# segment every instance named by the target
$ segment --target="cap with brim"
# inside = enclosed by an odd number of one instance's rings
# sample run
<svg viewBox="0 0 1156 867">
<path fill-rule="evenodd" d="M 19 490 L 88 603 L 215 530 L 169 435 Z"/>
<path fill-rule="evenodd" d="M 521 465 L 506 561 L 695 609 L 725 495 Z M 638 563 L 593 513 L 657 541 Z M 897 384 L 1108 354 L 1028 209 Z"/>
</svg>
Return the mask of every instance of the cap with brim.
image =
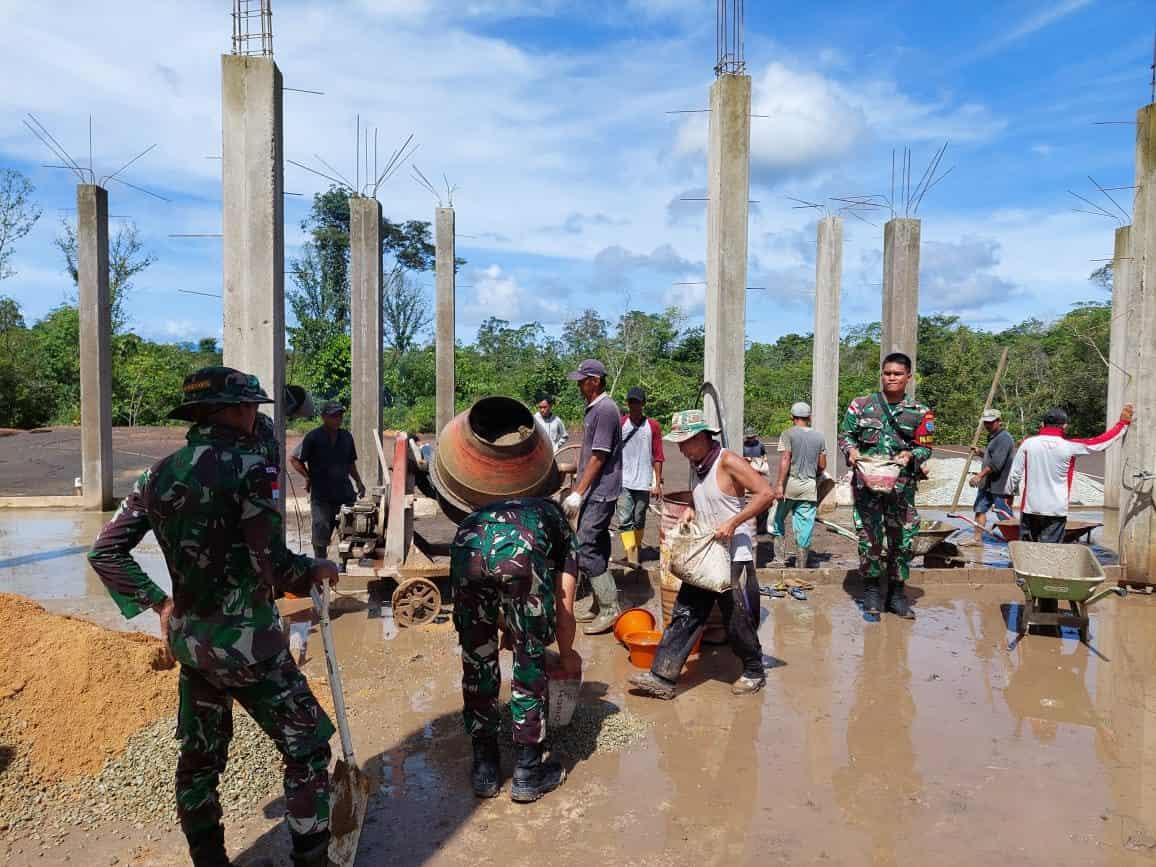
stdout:
<svg viewBox="0 0 1156 867">
<path fill-rule="evenodd" d="M 756 438 L 758 435 L 756 429 L 752 427 L 748 427 L 744 429 L 744 438 Z"/>
<path fill-rule="evenodd" d="M 627 399 L 628 402 L 636 400 L 645 403 L 647 398 L 645 392 L 641 387 L 636 386 L 628 390 Z"/>
<path fill-rule="evenodd" d="M 217 366 L 200 369 L 186 377 L 182 386 L 184 401 L 168 414 L 169 419 L 192 421 L 196 419 L 197 407 L 275 403 L 264 391 L 257 377 L 229 367 Z"/>
<path fill-rule="evenodd" d="M 321 408 L 321 416 L 327 416 L 339 414 L 344 414 L 346 410 L 344 406 L 339 402 L 335 401 L 326 401 Z"/>
<path fill-rule="evenodd" d="M 607 373 L 605 366 L 599 361 L 595 359 L 587 359 L 582 361 L 578 368 L 566 375 L 568 380 L 577 382 L 592 377 L 605 377 Z"/>
<path fill-rule="evenodd" d="M 1002 419 L 1001 411 L 994 409 L 988 409 L 982 413 L 981 420 L 984 422 L 990 422 Z"/>
<path fill-rule="evenodd" d="M 688 410 L 674 413 L 672 419 L 671 429 L 664 439 L 671 442 L 678 443 L 688 440 L 700 433 L 705 432 L 712 435 L 718 435 L 721 429 L 707 423 L 703 410 Z"/>
<path fill-rule="evenodd" d="M 812 414 L 811 406 L 803 401 L 798 401 L 793 404 L 790 411 L 793 418 L 810 418 Z"/>
</svg>

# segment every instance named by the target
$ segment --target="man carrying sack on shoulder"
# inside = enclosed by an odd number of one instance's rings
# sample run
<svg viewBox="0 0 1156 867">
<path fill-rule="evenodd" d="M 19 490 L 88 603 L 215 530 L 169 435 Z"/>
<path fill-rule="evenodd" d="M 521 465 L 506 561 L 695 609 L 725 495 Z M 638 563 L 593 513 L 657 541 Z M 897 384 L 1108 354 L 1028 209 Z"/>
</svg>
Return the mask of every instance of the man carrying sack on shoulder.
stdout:
<svg viewBox="0 0 1156 867">
<path fill-rule="evenodd" d="M 674 699 L 676 682 L 701 633 L 714 604 L 718 604 L 724 620 L 731 649 L 743 662 L 743 673 L 731 688 L 735 695 L 755 693 L 766 685 L 761 646 L 757 633 L 759 617 L 758 587 L 754 567 L 754 518 L 773 504 L 773 494 L 768 482 L 740 455 L 725 449 L 713 438 L 721 431 L 707 423 L 701 409 L 674 413 L 672 429 L 665 439 L 676 444 L 692 466 L 693 507 L 683 517 L 684 524 L 694 521 L 700 530 L 712 530 L 716 541 L 726 546 L 731 562 L 730 589 L 716 593 L 683 580 L 673 609 L 671 622 L 662 636 L 651 670 L 631 677 L 630 684 L 640 692 L 661 699 Z"/>
</svg>

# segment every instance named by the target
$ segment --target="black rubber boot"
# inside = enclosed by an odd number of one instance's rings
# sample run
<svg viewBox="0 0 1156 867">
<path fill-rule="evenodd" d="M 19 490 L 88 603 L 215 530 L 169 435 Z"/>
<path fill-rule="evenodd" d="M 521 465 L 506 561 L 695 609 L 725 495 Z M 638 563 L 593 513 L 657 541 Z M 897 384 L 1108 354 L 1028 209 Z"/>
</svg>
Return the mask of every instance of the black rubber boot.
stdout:
<svg viewBox="0 0 1156 867">
<path fill-rule="evenodd" d="M 475 795 L 481 798 L 491 798 L 497 795 L 501 787 L 499 746 L 496 737 L 474 737 L 473 742 L 473 764 L 471 774 L 471 783 Z"/>
<path fill-rule="evenodd" d="M 903 619 L 914 620 L 914 615 L 906 595 L 904 582 L 892 579 L 889 583 L 886 605 L 887 611 Z"/>
<path fill-rule="evenodd" d="M 293 867 L 330 867 L 331 863 L 328 856 L 329 845 L 331 836 L 329 830 L 325 830 L 306 835 L 291 834 L 293 845 L 291 856 Z"/>
<path fill-rule="evenodd" d="M 224 843 L 224 829 L 220 825 L 208 830 L 186 835 L 190 854 L 194 867 L 234 867 L 228 859 Z"/>
<path fill-rule="evenodd" d="M 513 801 L 521 803 L 529 803 L 537 800 L 547 793 L 559 787 L 565 779 L 565 771 L 557 760 L 543 761 L 543 748 L 541 744 L 534 745 L 516 744 L 516 760 L 510 794 Z"/>
<path fill-rule="evenodd" d="M 881 592 L 877 581 L 869 578 L 864 580 L 866 581 L 863 597 L 863 614 L 876 615 L 880 614 L 882 606 Z"/>
</svg>

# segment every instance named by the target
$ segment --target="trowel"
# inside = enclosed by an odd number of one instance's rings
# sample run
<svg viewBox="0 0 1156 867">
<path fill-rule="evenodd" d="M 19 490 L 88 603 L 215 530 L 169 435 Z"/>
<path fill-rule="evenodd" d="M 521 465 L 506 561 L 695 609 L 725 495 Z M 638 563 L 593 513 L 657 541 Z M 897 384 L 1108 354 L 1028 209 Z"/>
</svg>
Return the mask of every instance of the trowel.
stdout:
<svg viewBox="0 0 1156 867">
<path fill-rule="evenodd" d="M 337 867 L 352 867 L 356 858 L 360 836 L 371 790 L 371 782 L 365 773 L 357 766 L 347 718 L 340 670 L 337 661 L 329 613 L 330 588 L 325 582 L 320 588 L 314 588 L 312 595 L 319 614 L 321 633 L 343 757 L 337 761 L 331 779 L 331 803 L 329 860 Z"/>
</svg>

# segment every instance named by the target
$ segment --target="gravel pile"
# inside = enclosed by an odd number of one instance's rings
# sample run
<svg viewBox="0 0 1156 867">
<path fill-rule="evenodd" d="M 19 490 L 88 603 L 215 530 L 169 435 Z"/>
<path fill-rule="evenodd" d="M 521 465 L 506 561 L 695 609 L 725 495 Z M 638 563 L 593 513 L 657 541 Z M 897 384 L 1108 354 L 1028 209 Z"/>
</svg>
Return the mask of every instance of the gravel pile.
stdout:
<svg viewBox="0 0 1156 867">
<path fill-rule="evenodd" d="M 68 829 L 110 822 L 119 823 L 126 828 L 170 827 L 175 823 L 174 782 L 178 745 L 174 737 L 175 719 L 170 718 L 156 722 L 131 737 L 123 753 L 108 761 L 97 775 L 52 785 L 41 784 L 31 773 L 26 759 L 17 755 L 0 776 L 0 833 L 10 839 L 56 840 Z M 256 807 L 280 790 L 282 762 L 274 744 L 244 712 L 236 712 L 228 766 L 221 780 L 221 801 L 227 820 L 251 815 Z"/>
<path fill-rule="evenodd" d="M 618 752 L 642 741 L 653 723 L 636 716 L 604 698 L 593 702 L 581 702 L 577 705 L 570 725 L 548 732 L 546 744 L 552 750 L 574 759 L 588 758 L 596 752 Z M 503 749 L 512 750 L 512 721 L 508 705 L 503 704 L 501 712 L 501 732 L 499 741 Z"/>
</svg>

